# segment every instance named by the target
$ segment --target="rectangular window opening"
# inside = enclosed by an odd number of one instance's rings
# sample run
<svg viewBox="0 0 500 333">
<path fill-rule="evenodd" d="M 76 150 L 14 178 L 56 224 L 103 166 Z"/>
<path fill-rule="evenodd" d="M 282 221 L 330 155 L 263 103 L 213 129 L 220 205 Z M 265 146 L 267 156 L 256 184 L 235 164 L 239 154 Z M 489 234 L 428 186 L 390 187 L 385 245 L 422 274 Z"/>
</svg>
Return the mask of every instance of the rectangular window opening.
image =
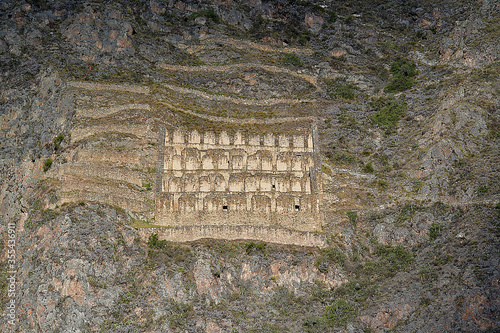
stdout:
<svg viewBox="0 0 500 333">
<path fill-rule="evenodd" d="M 228 206 L 227 205 L 223 205 L 223 207 L 222 207 L 224 211 L 227 211 L 228 210 Z"/>
<path fill-rule="evenodd" d="M 300 206 L 299 205 L 295 205 L 295 211 L 300 211 Z"/>
</svg>

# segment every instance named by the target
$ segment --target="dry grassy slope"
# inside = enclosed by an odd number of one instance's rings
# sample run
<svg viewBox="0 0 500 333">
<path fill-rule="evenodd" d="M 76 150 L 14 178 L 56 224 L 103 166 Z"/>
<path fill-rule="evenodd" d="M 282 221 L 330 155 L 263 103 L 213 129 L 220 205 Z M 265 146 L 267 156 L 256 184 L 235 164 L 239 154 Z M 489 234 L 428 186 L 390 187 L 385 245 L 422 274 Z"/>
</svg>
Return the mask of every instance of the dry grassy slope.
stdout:
<svg viewBox="0 0 500 333">
<path fill-rule="evenodd" d="M 101 4 L 96 2 L 67 4 L 39 1 L 27 3 L 1 3 L 2 26 L 0 36 L 1 75 L 0 154 L 1 179 L 0 234 L 5 241 L 7 222 L 16 222 L 19 245 L 20 331 L 107 331 L 272 332 L 385 331 L 495 331 L 499 328 L 498 247 L 499 158 L 498 5 L 494 2 L 443 1 L 377 2 L 355 1 L 328 4 L 326 8 L 312 2 L 232 4 L 156 0 Z M 299 132 L 311 122 L 288 122 L 287 116 L 319 117 L 323 159 L 325 231 L 333 248 L 326 252 L 251 243 L 213 243 L 160 247 L 148 253 L 128 225 L 152 218 L 158 125 L 203 130 Z M 384 89 L 391 79 L 389 68 L 398 55 L 417 63 L 414 87 L 396 95 L 409 106 L 391 132 L 373 124 L 371 98 L 390 97 Z M 61 133 L 66 136 L 57 150 L 53 139 Z M 47 173 L 41 170 L 48 157 L 54 161 Z M 0 277 L 2 300 L 6 291 L 5 274 Z M 3 245 L 0 259 L 7 256 Z M 1 319 L 2 331 L 9 326 Z"/>
</svg>

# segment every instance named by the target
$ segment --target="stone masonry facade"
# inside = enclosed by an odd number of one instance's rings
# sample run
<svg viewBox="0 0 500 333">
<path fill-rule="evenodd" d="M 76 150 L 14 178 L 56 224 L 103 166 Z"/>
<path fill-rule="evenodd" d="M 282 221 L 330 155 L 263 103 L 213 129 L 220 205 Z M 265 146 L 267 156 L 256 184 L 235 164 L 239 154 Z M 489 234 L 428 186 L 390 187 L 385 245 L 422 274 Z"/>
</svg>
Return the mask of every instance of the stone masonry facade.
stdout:
<svg viewBox="0 0 500 333">
<path fill-rule="evenodd" d="M 159 137 L 159 157 L 157 175 L 156 212 L 156 224 L 173 227 L 196 226 L 253 226 L 283 228 L 291 230 L 315 232 L 321 230 L 321 217 L 320 212 L 321 198 L 320 163 L 317 148 L 317 131 L 314 125 L 311 129 L 300 135 L 290 135 L 269 133 L 262 135 L 244 135 L 239 132 L 229 135 L 225 132 L 217 134 L 210 132 L 199 133 L 198 131 L 186 132 L 176 129 L 161 129 Z"/>
</svg>

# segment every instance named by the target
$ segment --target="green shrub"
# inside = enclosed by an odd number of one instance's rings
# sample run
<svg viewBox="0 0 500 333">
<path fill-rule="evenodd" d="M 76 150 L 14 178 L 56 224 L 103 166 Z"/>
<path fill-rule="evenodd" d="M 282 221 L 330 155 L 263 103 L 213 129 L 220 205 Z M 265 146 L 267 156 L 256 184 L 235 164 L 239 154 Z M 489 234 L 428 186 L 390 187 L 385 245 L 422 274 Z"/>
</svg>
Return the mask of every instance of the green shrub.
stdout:
<svg viewBox="0 0 500 333">
<path fill-rule="evenodd" d="M 413 77 L 417 75 L 416 69 L 416 65 L 412 62 L 405 59 L 398 58 L 395 62 L 392 63 L 390 71 L 392 73 L 392 77 L 390 83 L 386 86 L 385 90 L 388 92 L 400 92 L 409 89 L 413 87 L 414 81 Z"/>
<path fill-rule="evenodd" d="M 64 139 L 64 135 L 63 134 L 59 134 L 59 135 L 55 137 L 53 141 L 55 150 L 58 150 L 60 147 L 60 145 Z"/>
<path fill-rule="evenodd" d="M 376 186 L 380 191 L 385 191 L 388 187 L 388 182 L 383 180 L 376 180 L 371 183 L 372 186 Z"/>
<path fill-rule="evenodd" d="M 285 53 L 281 58 L 283 65 L 302 66 L 303 64 L 303 63 L 299 56 L 293 53 Z"/>
<path fill-rule="evenodd" d="M 377 125 L 386 129 L 386 133 L 392 131 L 400 119 L 405 113 L 407 106 L 406 102 L 404 100 L 404 96 L 401 96 L 398 100 L 391 96 L 387 98 L 381 97 L 371 100 L 370 105 L 374 112 L 372 119 L 373 123 Z"/>
<path fill-rule="evenodd" d="M 369 162 L 363 167 L 362 172 L 367 173 L 373 173 L 374 171 L 374 170 L 373 166 L 371 162 Z"/>
<path fill-rule="evenodd" d="M 49 159 L 46 159 L 43 165 L 43 172 L 46 172 L 51 168 L 53 161 L 51 158 L 47 158 Z"/>
<path fill-rule="evenodd" d="M 424 182 L 420 180 L 416 180 L 413 185 L 412 187 L 412 191 L 415 193 L 418 193 L 423 186 L 424 184 Z"/>
<path fill-rule="evenodd" d="M 158 234 L 154 233 L 156 234 L 151 234 L 148 239 L 148 241 L 147 243 L 149 248 L 154 249 L 161 249 L 166 247 L 166 241 L 164 240 L 159 240 L 158 235 Z"/>
<path fill-rule="evenodd" d="M 329 14 L 329 17 L 327 21 L 329 23 L 335 23 L 337 19 L 337 15 L 333 12 L 331 11 L 327 11 L 327 14 Z"/>
<path fill-rule="evenodd" d="M 251 254 L 255 252 L 263 252 L 265 251 L 267 247 L 267 243 L 263 242 L 255 243 L 257 242 L 250 242 L 245 244 L 245 250 L 247 254 Z"/>
<path fill-rule="evenodd" d="M 357 311 L 346 301 L 341 299 L 335 301 L 332 305 L 326 308 L 324 315 L 324 317 L 330 326 L 344 326 L 351 321 L 354 320 L 357 315 Z"/>
</svg>

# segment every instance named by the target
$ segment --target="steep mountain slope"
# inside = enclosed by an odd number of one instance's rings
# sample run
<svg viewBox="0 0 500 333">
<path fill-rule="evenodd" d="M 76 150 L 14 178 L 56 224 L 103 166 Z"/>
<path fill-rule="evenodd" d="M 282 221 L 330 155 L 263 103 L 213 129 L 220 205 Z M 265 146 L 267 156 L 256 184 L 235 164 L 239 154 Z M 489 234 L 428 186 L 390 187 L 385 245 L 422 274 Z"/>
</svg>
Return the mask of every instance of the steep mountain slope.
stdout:
<svg viewBox="0 0 500 333">
<path fill-rule="evenodd" d="M 499 175 L 499 4 L 494 1 L 337 1 L 149 1 L 107 2 L 1 1 L 0 57 L 1 61 L 0 156 L 0 255 L 1 331 L 9 331 L 9 239 L 14 233 L 16 241 L 16 332 L 368 332 L 497 331 L 499 326 Z M 322 158 L 324 233 L 330 246 L 323 250 L 261 243 L 249 240 L 232 242 L 207 240 L 185 244 L 166 243 L 151 237 L 148 242 L 140 238 L 141 230 L 154 225 L 154 191 L 157 186 L 158 135 L 161 126 L 201 131 L 300 134 L 313 118 L 319 126 Z"/>
</svg>

